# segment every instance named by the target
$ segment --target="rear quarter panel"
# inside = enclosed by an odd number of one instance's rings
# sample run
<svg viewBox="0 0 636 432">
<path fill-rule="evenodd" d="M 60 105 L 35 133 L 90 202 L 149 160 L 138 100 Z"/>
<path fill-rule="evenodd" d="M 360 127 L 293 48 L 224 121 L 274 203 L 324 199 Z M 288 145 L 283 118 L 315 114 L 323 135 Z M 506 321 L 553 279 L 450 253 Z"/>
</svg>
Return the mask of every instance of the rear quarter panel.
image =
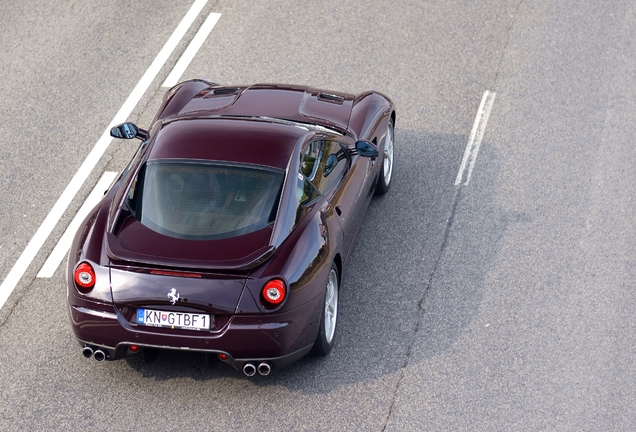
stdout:
<svg viewBox="0 0 636 432">
<path fill-rule="evenodd" d="M 93 209 L 80 226 L 75 236 L 70 249 L 67 264 L 67 290 L 69 296 L 105 302 L 112 302 L 108 273 L 109 260 L 103 248 L 110 204 L 118 189 L 117 183 L 107 194 L 105 198 Z M 96 274 L 96 281 L 95 286 L 89 293 L 80 293 L 75 286 L 73 276 L 76 266 L 82 261 L 88 261 L 92 266 Z"/>
<path fill-rule="evenodd" d="M 260 303 L 260 293 L 266 282 L 273 278 L 281 277 L 286 281 L 288 288 L 288 297 L 279 312 L 292 310 L 301 306 L 322 295 L 326 286 L 328 273 L 335 256 L 340 253 L 342 246 L 342 232 L 336 219 L 334 210 L 328 205 L 327 201 L 323 199 L 316 203 L 311 210 L 281 245 L 272 259 L 267 264 L 253 272 L 248 280 L 237 313 L 269 312 Z"/>
</svg>

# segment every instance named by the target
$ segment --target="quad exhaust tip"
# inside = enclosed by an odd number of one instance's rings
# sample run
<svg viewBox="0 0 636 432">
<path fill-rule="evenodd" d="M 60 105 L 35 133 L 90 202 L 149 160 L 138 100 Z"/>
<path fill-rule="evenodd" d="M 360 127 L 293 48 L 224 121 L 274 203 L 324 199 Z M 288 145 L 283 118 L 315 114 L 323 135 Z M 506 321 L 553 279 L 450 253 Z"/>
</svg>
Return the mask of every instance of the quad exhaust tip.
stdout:
<svg viewBox="0 0 636 432">
<path fill-rule="evenodd" d="M 271 371 L 271 365 L 267 362 L 260 362 L 256 367 L 255 363 L 249 362 L 244 365 L 243 370 L 244 374 L 249 377 L 254 376 L 257 371 L 260 375 L 265 376 L 269 375 Z"/>
<path fill-rule="evenodd" d="M 256 373 L 256 368 L 254 364 L 252 363 L 246 363 L 243 368 L 243 371 L 246 376 L 251 377 L 255 375 Z"/>
<path fill-rule="evenodd" d="M 259 364 L 258 369 L 259 374 L 263 376 L 268 376 L 271 371 L 271 367 L 268 362 L 263 362 Z"/>
<path fill-rule="evenodd" d="M 94 352 L 92 348 L 88 346 L 85 346 L 82 350 L 82 354 L 85 358 L 90 359 L 93 355 Z"/>
<path fill-rule="evenodd" d="M 96 350 L 93 355 L 94 355 L 95 360 L 99 362 L 103 362 L 106 358 L 107 356 L 105 352 L 101 350 Z"/>
<path fill-rule="evenodd" d="M 93 356 L 95 360 L 99 362 L 103 362 L 107 358 L 108 354 L 104 351 L 100 349 L 95 350 L 90 346 L 86 346 L 81 350 L 82 354 L 85 358 L 89 359 Z"/>
</svg>

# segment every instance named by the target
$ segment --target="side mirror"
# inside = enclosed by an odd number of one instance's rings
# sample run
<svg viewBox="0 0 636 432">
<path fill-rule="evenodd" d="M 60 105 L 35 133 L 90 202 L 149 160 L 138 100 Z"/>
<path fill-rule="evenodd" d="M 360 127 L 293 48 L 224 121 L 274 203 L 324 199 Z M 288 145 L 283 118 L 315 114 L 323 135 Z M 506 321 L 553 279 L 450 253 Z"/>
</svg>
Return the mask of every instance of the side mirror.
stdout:
<svg viewBox="0 0 636 432">
<path fill-rule="evenodd" d="M 144 140 L 148 137 L 148 132 L 142 129 L 139 129 L 135 124 L 131 123 L 124 123 L 113 127 L 110 132 L 110 135 L 115 138 L 126 139 L 138 138 L 139 139 Z"/>
<path fill-rule="evenodd" d="M 358 155 L 365 157 L 375 158 L 378 157 L 379 153 L 378 149 L 371 143 L 367 141 L 356 141 L 356 150 Z"/>
</svg>

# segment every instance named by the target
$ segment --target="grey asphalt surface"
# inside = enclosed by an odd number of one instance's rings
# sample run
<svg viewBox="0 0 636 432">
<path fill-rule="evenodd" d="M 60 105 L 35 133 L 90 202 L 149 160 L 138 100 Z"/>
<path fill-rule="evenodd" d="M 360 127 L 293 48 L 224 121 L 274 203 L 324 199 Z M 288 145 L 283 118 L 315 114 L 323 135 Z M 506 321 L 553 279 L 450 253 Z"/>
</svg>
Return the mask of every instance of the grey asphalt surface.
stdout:
<svg viewBox="0 0 636 432">
<path fill-rule="evenodd" d="M 120 171 L 135 149 L 129 142 L 114 142 L 0 314 L 0 430 L 134 430 L 586 430 L 636 430 L 636 334 L 634 193 L 636 157 L 635 142 L 636 5 L 632 2 L 518 1 L 466 2 L 462 1 L 252 2 L 211 1 L 130 118 L 146 127 L 162 97 L 161 83 L 209 11 L 224 14 L 182 78 L 209 77 L 223 83 L 288 82 L 353 92 L 374 88 L 392 97 L 398 106 L 395 176 L 389 195 L 372 200 L 343 281 L 336 347 L 327 358 L 308 357 L 265 378 L 249 379 L 223 365 L 209 369 L 202 354 L 164 351 L 156 363 L 146 364 L 136 357 L 101 364 L 82 358 L 67 321 L 62 268 L 50 279 L 35 279 L 36 272 L 103 170 Z M 126 6 L 104 1 L 2 5 L 0 68 L 6 80 L 0 92 L 0 274 L 7 273 L 76 170 L 191 4 L 188 0 L 165 4 L 143 1 Z M 496 91 L 494 105 L 470 184 L 457 187 L 454 183 L 483 91 Z"/>
</svg>

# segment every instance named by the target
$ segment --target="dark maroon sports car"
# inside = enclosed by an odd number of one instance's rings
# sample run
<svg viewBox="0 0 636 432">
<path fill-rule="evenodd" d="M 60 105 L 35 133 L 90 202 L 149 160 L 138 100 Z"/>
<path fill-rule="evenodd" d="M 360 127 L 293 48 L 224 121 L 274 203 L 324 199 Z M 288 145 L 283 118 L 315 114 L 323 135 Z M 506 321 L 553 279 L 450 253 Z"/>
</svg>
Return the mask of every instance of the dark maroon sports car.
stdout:
<svg viewBox="0 0 636 432">
<path fill-rule="evenodd" d="M 206 80 L 191 80 L 169 90 L 148 132 L 129 122 L 112 128 L 113 137 L 143 141 L 133 159 L 78 231 L 69 254 L 67 295 L 71 324 L 85 357 L 111 361 L 140 352 L 148 362 L 162 349 L 198 351 L 217 358 L 250 376 L 284 366 L 311 352 L 326 355 L 333 346 L 337 321 L 339 288 L 343 271 L 372 194 L 388 192 L 392 176 L 395 114 L 394 104 L 385 96 L 371 91 L 355 95 L 288 85 L 221 86 Z"/>
</svg>

